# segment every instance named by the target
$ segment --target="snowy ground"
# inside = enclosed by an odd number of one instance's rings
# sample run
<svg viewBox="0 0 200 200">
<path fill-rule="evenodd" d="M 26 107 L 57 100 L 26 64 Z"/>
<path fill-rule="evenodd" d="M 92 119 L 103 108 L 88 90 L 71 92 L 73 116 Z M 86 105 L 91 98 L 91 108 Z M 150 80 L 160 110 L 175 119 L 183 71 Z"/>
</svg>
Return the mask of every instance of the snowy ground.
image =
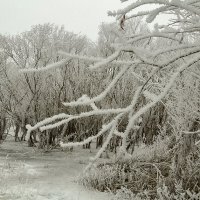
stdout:
<svg viewBox="0 0 200 200">
<path fill-rule="evenodd" d="M 78 184 L 74 181 L 84 168 L 88 161 L 88 158 L 93 154 L 88 151 L 90 150 L 76 149 L 72 152 L 53 152 L 47 153 L 35 152 L 33 148 L 28 148 L 26 143 L 21 144 L 10 140 L 0 145 L 0 200 L 12 200 L 16 199 L 23 200 L 84 200 L 102 200 L 111 199 L 111 195 L 89 190 Z"/>
</svg>

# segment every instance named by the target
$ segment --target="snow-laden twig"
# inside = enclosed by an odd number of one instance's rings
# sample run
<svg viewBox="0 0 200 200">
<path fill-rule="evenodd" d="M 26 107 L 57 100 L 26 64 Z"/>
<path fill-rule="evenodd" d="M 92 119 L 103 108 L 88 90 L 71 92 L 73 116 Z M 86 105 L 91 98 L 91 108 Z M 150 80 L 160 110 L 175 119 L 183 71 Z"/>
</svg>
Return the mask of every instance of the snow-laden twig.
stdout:
<svg viewBox="0 0 200 200">
<path fill-rule="evenodd" d="M 96 110 L 100 110 L 99 109 L 94 102 L 90 104 L 90 105 L 92 109 L 98 111 Z"/>
<path fill-rule="evenodd" d="M 153 66 L 157 66 L 150 61 L 149 61 L 144 58 L 140 57 L 140 59 L 132 61 L 115 60 L 119 55 L 121 50 L 122 51 L 132 51 L 136 53 L 137 53 L 137 49 L 129 48 L 125 47 L 127 48 L 122 47 L 119 51 L 117 51 L 113 54 L 107 58 L 90 57 L 72 54 L 67 53 L 62 51 L 59 51 L 58 53 L 71 58 L 75 58 L 89 61 L 93 62 L 97 62 L 96 64 L 91 66 L 91 69 L 95 69 L 108 64 L 108 63 L 112 62 L 113 64 L 122 65 L 139 64 L 143 62 Z M 30 68 L 20 69 L 19 72 L 24 73 L 43 72 L 53 69 L 61 67 L 65 64 L 71 60 L 69 59 L 63 59 L 63 60 L 50 64 L 45 67 L 37 68 Z M 165 33 L 150 33 L 152 34 L 147 34 L 142 36 L 140 35 L 137 37 L 127 42 L 128 43 L 136 42 L 137 41 L 151 37 L 159 37 L 166 38 L 178 41 L 180 40 L 178 39 L 170 36 L 169 34 Z M 167 52 L 176 50 L 182 48 L 186 48 L 195 47 L 195 45 L 180 45 L 182 46 L 177 46 L 170 49 L 170 48 L 166 50 L 161 50 L 160 52 L 156 52 L 153 56 L 157 56 L 160 54 Z M 200 49 L 197 46 L 196 50 Z M 137 54 L 138 57 L 141 54 Z"/>
<path fill-rule="evenodd" d="M 151 11 L 141 11 L 137 12 L 135 15 L 135 13 L 126 17 L 126 20 L 137 17 L 145 16 L 149 14 L 150 14 Z M 110 13 L 109 11 L 108 13 Z M 111 15 L 112 15 L 112 14 L 111 13 Z"/>
<path fill-rule="evenodd" d="M 53 116 L 45 119 L 39 122 L 33 126 L 32 126 L 29 124 L 26 125 L 26 129 L 27 129 L 29 136 L 31 132 L 35 130 L 36 130 L 42 126 L 44 126 L 44 125 L 52 123 L 54 121 L 67 118 L 71 116 L 72 115 L 64 114 L 66 113 L 61 113 L 57 115 L 55 115 Z"/>
<path fill-rule="evenodd" d="M 143 93 L 146 98 L 152 100 L 150 101 L 154 101 L 158 98 L 155 94 L 148 92 L 150 91 L 145 90 Z"/>
<path fill-rule="evenodd" d="M 61 103 L 65 106 L 69 106 L 73 107 L 71 106 L 86 105 L 90 105 L 92 109 L 97 111 L 98 109 L 98 108 L 93 100 L 92 102 L 91 99 L 86 95 L 82 95 L 82 97 L 80 97 L 77 101 L 73 101 L 69 103 Z"/>
<path fill-rule="evenodd" d="M 191 132 L 193 131 L 182 131 L 182 134 L 188 135 L 199 134 L 200 134 L 200 130 L 195 131 Z"/>
<path fill-rule="evenodd" d="M 191 75 L 198 79 L 200 79 L 200 75 L 191 71 L 188 71 L 192 74 Z"/>
<path fill-rule="evenodd" d="M 130 47 L 124 47 L 126 48 L 121 48 L 121 51 L 127 52 L 131 52 L 135 54 L 138 59 L 142 61 L 140 62 L 142 62 L 148 65 L 155 67 L 161 67 L 160 65 L 155 63 L 155 62 L 152 61 L 147 58 L 146 58 L 142 55 L 148 55 L 148 53 L 150 58 L 151 54 L 143 49 L 136 48 Z"/>
<path fill-rule="evenodd" d="M 32 127 L 31 125 L 27 125 L 27 128 L 30 132 L 39 128 L 39 129 L 42 133 L 43 131 L 59 127 L 60 126 L 69 122 L 74 119 L 81 119 L 81 118 L 93 116 L 98 115 L 110 115 L 114 114 L 127 113 L 135 104 L 135 99 L 134 101 L 135 96 L 134 95 L 133 101 L 130 105 L 124 108 L 110 109 L 97 109 L 90 111 L 81 113 L 77 115 L 68 115 L 63 113 L 43 120 L 44 121 L 39 122 Z M 135 94 L 137 95 L 141 92 L 142 88 L 143 87 L 139 87 L 136 92 Z M 64 119 L 60 121 L 50 124 L 50 123 L 60 119 Z"/>
<path fill-rule="evenodd" d="M 112 138 L 117 126 L 118 122 L 118 121 L 122 116 L 124 114 L 119 114 L 118 116 L 113 119 L 111 123 L 112 125 L 112 127 L 106 139 L 106 141 L 105 141 L 100 149 L 92 159 L 91 157 L 91 161 L 87 167 L 86 167 L 85 171 L 86 171 L 91 168 L 95 161 L 99 158 L 100 158 L 101 154 L 105 151 L 109 143 Z"/>
<path fill-rule="evenodd" d="M 200 144 L 200 140 L 198 140 L 195 144 L 196 146 Z"/>
<path fill-rule="evenodd" d="M 183 9 L 192 13 L 200 16 L 200 10 L 196 7 L 183 2 L 184 1 L 176 0 L 171 0 L 173 1 L 165 0 L 139 0 L 127 6 L 123 9 L 119 10 L 116 12 L 109 12 L 110 15 L 117 16 L 115 15 L 120 16 L 130 12 L 131 11 L 137 8 L 146 4 L 152 4 L 168 6 L 172 6 L 176 7 L 180 9 Z M 155 14 L 154 15 L 158 13 L 159 14 L 157 10 L 155 10 Z M 150 13 L 153 14 L 153 12 Z M 155 19 L 155 18 L 156 17 L 152 18 Z"/>
<path fill-rule="evenodd" d="M 135 35 L 131 36 L 134 37 L 134 38 L 127 41 L 126 43 L 128 44 L 140 41 L 144 39 L 153 38 L 163 38 L 175 41 L 180 42 L 180 39 L 172 36 L 169 34 L 164 33 L 160 32 L 155 32 L 151 33 L 142 35 L 138 35 L 138 37 L 135 37 Z"/>
<path fill-rule="evenodd" d="M 151 102 L 144 106 L 135 113 L 130 119 L 127 126 L 125 131 L 124 134 L 125 135 L 122 142 L 122 148 L 124 152 L 126 151 L 126 147 L 127 143 L 126 142 L 126 138 L 127 138 L 130 131 L 134 125 L 135 122 L 137 118 L 144 114 L 146 112 L 152 107 L 154 106 L 165 97 L 168 92 L 173 85 L 176 79 L 180 74 L 182 71 L 191 66 L 200 60 L 200 56 L 196 56 L 196 57 L 191 59 L 183 65 L 178 68 L 172 75 L 168 83 L 165 87 L 163 91 L 155 98 L 153 102 Z"/>
<path fill-rule="evenodd" d="M 118 136 L 122 138 L 124 137 L 124 133 L 122 132 L 117 131 L 119 130 L 115 130 L 114 133 L 114 135 Z"/>
<path fill-rule="evenodd" d="M 96 69 L 106 65 L 110 63 L 114 60 L 119 57 L 121 51 L 119 50 L 117 51 L 110 56 L 109 56 L 103 60 L 99 62 L 95 63 L 95 64 L 90 66 L 90 69 Z"/>
<path fill-rule="evenodd" d="M 133 71 L 130 73 L 140 81 L 142 82 L 146 82 L 146 80 L 141 76 Z"/>
<path fill-rule="evenodd" d="M 98 102 L 105 98 L 107 94 L 108 94 L 118 81 L 130 67 L 131 66 L 124 66 L 122 69 L 111 82 L 108 86 L 102 93 L 91 99 L 89 98 L 82 98 L 86 96 L 85 95 L 80 98 L 76 101 L 74 101 L 67 103 L 63 103 L 64 106 L 76 106 L 85 105 L 89 105 L 95 102 Z"/>
<path fill-rule="evenodd" d="M 28 68 L 20 69 L 19 72 L 22 73 L 26 73 L 41 72 L 45 72 L 52 69 L 58 68 L 62 66 L 70 61 L 70 59 L 64 59 L 55 63 L 50 64 L 44 67 L 36 68 Z"/>
<path fill-rule="evenodd" d="M 174 7 L 172 6 L 162 6 L 160 7 L 155 9 L 150 12 L 147 17 L 146 21 L 149 23 L 153 22 L 157 16 L 161 13 L 165 12 L 169 10 L 173 10 Z"/>
<path fill-rule="evenodd" d="M 195 47 L 197 47 L 200 45 L 192 44 L 193 45 L 189 44 L 184 45 L 186 44 L 182 45 L 175 45 L 175 46 L 164 49 L 159 50 L 155 51 L 153 55 L 151 56 L 155 58 L 156 57 L 162 54 L 163 54 L 179 50 L 188 49 Z"/>
<path fill-rule="evenodd" d="M 40 130 L 43 131 L 55 128 L 67 123 L 72 120 L 74 119 L 78 119 L 86 117 L 101 115 L 105 115 L 118 114 L 126 112 L 129 110 L 129 107 L 127 107 L 125 108 L 109 109 L 102 109 L 90 111 L 81 113 L 77 115 L 73 115 L 66 119 L 60 121 L 53 124 L 51 124 L 45 125 L 40 127 Z"/>
<path fill-rule="evenodd" d="M 105 150 L 109 143 L 112 138 L 113 135 L 117 125 L 118 120 L 117 122 L 116 118 L 113 122 L 112 127 L 109 134 L 108 135 L 105 142 L 104 141 L 102 148 L 96 153 L 98 154 L 94 155 L 96 156 L 91 159 L 93 162 L 97 160 Z"/>
<path fill-rule="evenodd" d="M 106 125 L 103 125 L 102 129 L 99 131 L 97 135 L 93 136 L 91 136 L 87 138 L 83 141 L 79 142 L 70 142 L 66 143 L 60 142 L 60 146 L 64 148 L 69 147 L 81 146 L 87 144 L 92 141 L 93 141 L 98 137 L 100 136 L 107 131 L 112 127 L 112 123 L 114 122 L 111 122 Z"/>
<path fill-rule="evenodd" d="M 200 52 L 200 48 L 198 47 L 194 47 L 196 48 L 193 48 L 188 51 L 182 53 L 178 55 L 175 55 L 173 58 L 160 63 L 161 66 L 162 64 L 162 68 L 163 68 L 170 65 L 171 64 L 176 61 L 182 58 L 192 55 L 196 53 L 199 53 Z"/>
<path fill-rule="evenodd" d="M 61 51 L 58 52 L 58 53 L 64 56 L 77 59 L 88 61 L 93 62 L 103 62 L 105 58 L 100 57 L 84 56 L 76 54 L 72 54 Z M 141 61 L 139 60 L 130 61 L 124 60 L 114 60 L 113 59 L 112 64 L 117 65 L 123 65 L 121 66 L 128 65 L 132 65 L 141 63 Z"/>
</svg>

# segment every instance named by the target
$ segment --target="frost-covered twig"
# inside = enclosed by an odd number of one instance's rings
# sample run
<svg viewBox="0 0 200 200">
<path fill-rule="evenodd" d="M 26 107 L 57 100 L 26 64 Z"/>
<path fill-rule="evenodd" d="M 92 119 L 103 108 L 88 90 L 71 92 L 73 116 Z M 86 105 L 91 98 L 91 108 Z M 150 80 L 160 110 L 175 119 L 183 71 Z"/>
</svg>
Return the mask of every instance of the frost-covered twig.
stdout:
<svg viewBox="0 0 200 200">
<path fill-rule="evenodd" d="M 96 63 L 96 64 L 90 66 L 90 69 L 96 69 L 102 67 L 100 66 L 104 66 L 110 63 L 114 60 L 119 57 L 121 51 L 119 50 L 117 51 L 110 56 L 101 61 Z"/>
<path fill-rule="evenodd" d="M 195 131 L 191 132 L 193 131 L 182 131 L 182 134 L 191 135 L 196 134 L 200 134 L 200 130 Z"/>
<path fill-rule="evenodd" d="M 84 112 L 77 115 L 73 115 L 66 119 L 60 121 L 53 124 L 49 124 L 44 126 L 41 126 L 40 129 L 41 131 L 45 131 L 46 130 L 55 128 L 67 123 L 72 120 L 77 119 L 83 118 L 86 117 L 101 115 L 105 115 L 118 114 L 126 112 L 129 110 L 129 107 L 124 108 L 110 109 L 103 109 L 95 110 L 87 112 Z M 39 126 L 36 123 L 37 127 Z"/>
<path fill-rule="evenodd" d="M 105 98 L 106 96 L 115 85 L 118 81 L 123 75 L 130 67 L 131 66 L 124 66 L 124 68 L 122 68 L 122 69 L 111 82 L 105 90 L 100 94 L 91 99 L 87 98 L 80 98 L 76 101 L 73 101 L 69 103 L 63 103 L 64 106 L 76 106 L 85 105 L 89 105 L 95 102 L 98 102 Z M 86 95 L 82 96 L 85 97 L 85 96 Z"/>
<path fill-rule="evenodd" d="M 145 39 L 152 38 L 163 38 L 175 41 L 180 42 L 180 39 L 172 36 L 170 34 L 156 32 L 152 33 L 143 35 L 139 35 L 138 37 L 133 36 L 134 38 L 127 41 L 126 43 L 128 44 L 140 41 Z"/>
<path fill-rule="evenodd" d="M 44 126 L 44 125 L 52 123 L 54 121 L 67 118 L 71 116 L 71 115 L 66 114 L 64 113 L 60 113 L 62 114 L 55 115 L 51 117 L 45 119 L 39 122 L 33 126 L 32 126 L 29 124 L 26 125 L 26 127 L 28 131 L 29 132 L 27 132 L 29 136 L 31 132 L 35 130 L 36 130 L 42 126 Z"/>
<path fill-rule="evenodd" d="M 123 151 L 126 151 L 126 138 L 127 138 L 130 131 L 134 125 L 136 119 L 140 117 L 140 116 L 146 112 L 152 107 L 154 106 L 165 97 L 168 92 L 173 85 L 176 79 L 180 74 L 182 71 L 194 64 L 200 60 L 200 56 L 196 56 L 196 57 L 191 59 L 183 65 L 178 68 L 172 75 L 168 83 L 165 87 L 163 91 L 156 97 L 158 98 L 154 98 L 154 101 L 153 101 L 148 104 L 144 106 L 135 113 L 130 119 L 127 126 L 125 131 L 124 133 L 125 135 L 123 139 L 122 147 Z"/>
<path fill-rule="evenodd" d="M 67 53 L 62 51 L 59 51 L 59 55 L 60 54 L 67 57 L 83 60 L 91 62 L 98 62 L 102 63 L 103 62 L 105 58 L 99 57 L 85 56 L 74 54 Z M 141 63 L 141 61 L 139 60 L 130 61 L 128 60 L 129 61 L 125 60 L 114 60 L 113 59 L 112 64 L 117 65 L 123 65 L 121 66 L 128 65 L 132 65 Z"/>
<path fill-rule="evenodd" d="M 159 56 L 160 55 L 171 52 L 179 50 L 188 49 L 195 47 L 197 47 L 200 45 L 192 44 L 186 44 L 182 45 L 175 45 L 175 46 L 164 49 L 160 49 L 153 53 L 155 54 L 151 55 L 155 58 Z"/>
<path fill-rule="evenodd" d="M 64 148 L 68 147 L 81 146 L 87 144 L 92 141 L 96 139 L 96 138 L 100 136 L 111 128 L 113 122 L 108 123 L 107 125 L 103 125 L 102 129 L 99 131 L 97 135 L 93 136 L 91 136 L 87 138 L 83 141 L 79 142 L 71 142 L 65 143 L 61 142 L 60 145 L 60 146 Z"/>
<path fill-rule="evenodd" d="M 85 171 L 86 171 L 91 168 L 93 164 L 96 160 L 100 158 L 101 154 L 105 151 L 109 143 L 112 138 L 117 126 L 118 122 L 118 121 L 122 116 L 124 114 L 119 114 L 118 116 L 113 119 L 111 123 L 112 125 L 112 127 L 106 139 L 106 140 L 103 144 L 103 145 L 93 158 L 91 158 L 91 162 L 89 164 L 86 168 Z"/>
<path fill-rule="evenodd" d="M 172 6 L 176 7 L 180 9 L 183 9 L 192 13 L 200 16 L 200 10 L 194 6 L 188 4 L 182 1 L 178 0 L 171 0 L 173 1 L 165 0 L 140 0 L 133 3 L 123 9 L 119 10 L 116 12 L 109 12 L 110 15 L 117 16 L 115 15 L 120 16 L 130 12 L 131 11 L 141 6 L 148 4 L 154 4 L 161 5 Z M 152 22 L 155 18 L 157 15 L 153 17 L 147 22 Z M 159 14 L 160 12 L 159 13 L 156 9 L 156 14 Z M 153 13 L 152 11 L 151 15 Z"/>
<path fill-rule="evenodd" d="M 50 64 L 44 67 L 36 68 L 28 68 L 20 69 L 19 72 L 22 73 L 26 73 L 41 72 L 45 72 L 52 69 L 58 68 L 62 66 L 70 61 L 70 59 L 64 59 L 55 63 Z"/>
</svg>

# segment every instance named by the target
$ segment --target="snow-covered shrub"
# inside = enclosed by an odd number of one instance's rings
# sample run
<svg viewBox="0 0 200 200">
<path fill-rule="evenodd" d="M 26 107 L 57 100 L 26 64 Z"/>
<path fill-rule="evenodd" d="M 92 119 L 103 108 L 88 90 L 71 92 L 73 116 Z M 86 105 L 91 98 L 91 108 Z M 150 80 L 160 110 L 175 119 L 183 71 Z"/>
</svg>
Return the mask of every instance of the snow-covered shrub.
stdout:
<svg viewBox="0 0 200 200">
<path fill-rule="evenodd" d="M 117 190 L 117 191 L 113 199 L 111 200 L 123 200 L 121 199 L 126 200 L 150 200 L 150 198 L 147 193 L 146 195 L 146 193 L 145 190 L 142 194 L 142 192 L 138 194 L 135 194 L 130 190 L 126 188 L 122 187 L 121 189 Z"/>
<path fill-rule="evenodd" d="M 152 198 L 152 197 L 149 193 L 145 191 L 137 194 L 134 194 L 130 189 L 124 188 L 119 189 L 116 193 L 112 200 L 151 200 L 187 200 L 199 200 L 200 198 L 200 191 L 199 193 L 195 193 L 189 190 L 187 190 L 185 191 L 180 184 L 176 184 L 175 187 L 175 193 L 172 194 L 165 185 L 162 186 L 157 189 L 156 197 Z"/>
<path fill-rule="evenodd" d="M 134 162 L 134 160 L 136 161 L 155 162 L 162 160 L 165 158 L 167 158 L 168 154 L 167 154 L 169 146 L 170 140 L 168 137 L 163 138 L 165 139 L 160 139 L 160 137 L 158 137 L 156 141 L 151 145 L 139 144 L 141 145 L 136 146 L 135 150 L 134 150 L 132 155 L 131 158 Z"/>
<path fill-rule="evenodd" d="M 200 184 L 200 171 L 199 166 L 200 164 L 199 149 L 190 147 L 186 150 L 184 137 L 182 140 L 176 142 L 174 137 L 161 140 L 159 139 L 152 145 L 141 145 L 135 149 L 131 158 L 117 161 L 103 164 L 97 164 L 96 166 L 85 172 L 79 180 L 80 183 L 87 187 L 94 188 L 101 191 L 110 191 L 117 194 L 119 196 L 124 194 L 124 199 L 128 198 L 145 199 L 160 198 L 161 195 L 165 196 L 170 195 L 171 199 L 180 197 L 182 194 L 178 188 L 181 182 L 182 190 L 186 199 L 189 199 L 188 191 L 194 195 L 198 195 Z M 184 155 L 183 151 L 187 151 L 185 155 Z M 119 190 L 122 188 L 127 188 L 125 189 Z"/>
<path fill-rule="evenodd" d="M 110 191 L 115 192 L 122 187 L 132 188 L 132 190 L 136 193 L 142 188 L 152 188 L 156 187 L 157 175 L 158 171 L 161 170 L 163 174 L 168 174 L 170 168 L 169 163 L 163 163 L 167 158 L 168 144 L 167 140 L 163 140 L 158 142 L 156 142 L 152 145 L 145 146 L 147 145 L 140 146 L 136 148 L 131 158 L 127 160 L 121 161 L 114 161 L 110 163 L 100 164 L 96 165 L 96 167 L 92 167 L 89 171 L 84 173 L 82 177 L 80 178 L 79 182 L 87 187 L 92 187 L 98 190 L 103 191 Z M 154 166 L 154 162 L 158 162 L 159 167 L 155 164 Z"/>
<path fill-rule="evenodd" d="M 100 191 L 111 191 L 116 187 L 113 184 L 118 182 L 118 174 L 117 176 L 118 170 L 118 165 L 106 164 L 102 164 L 102 165 L 91 168 L 91 170 L 87 172 L 86 172 L 79 178 L 78 182 L 83 185 L 89 188 L 94 188 Z"/>
<path fill-rule="evenodd" d="M 183 188 L 181 184 L 176 183 L 174 187 L 175 190 L 174 193 L 170 193 L 172 192 L 168 189 L 168 187 L 164 185 L 158 188 L 157 191 L 157 196 L 156 200 L 166 200 L 164 199 L 171 200 L 186 200 L 184 199 L 191 200 L 196 200 L 200 199 L 200 192 L 196 193 L 190 190 L 191 189 L 185 189 L 187 190 L 183 189 Z"/>
<path fill-rule="evenodd" d="M 194 74 L 198 76 L 199 73 L 200 75 L 200 71 L 198 67 L 194 68 L 196 69 L 191 70 L 186 74 L 182 74 L 182 79 L 178 79 L 176 85 L 172 90 L 169 95 L 169 98 L 167 98 L 166 105 L 169 115 L 171 119 L 171 124 L 173 124 L 173 128 L 178 131 L 184 130 L 191 131 L 189 130 L 194 131 L 198 130 L 198 127 L 200 127 L 200 123 L 198 121 L 200 118 L 200 111 L 199 107 L 200 103 L 200 80 L 198 77 L 194 76 Z M 193 126 L 195 122 L 199 124 L 196 128 L 194 127 Z"/>
</svg>

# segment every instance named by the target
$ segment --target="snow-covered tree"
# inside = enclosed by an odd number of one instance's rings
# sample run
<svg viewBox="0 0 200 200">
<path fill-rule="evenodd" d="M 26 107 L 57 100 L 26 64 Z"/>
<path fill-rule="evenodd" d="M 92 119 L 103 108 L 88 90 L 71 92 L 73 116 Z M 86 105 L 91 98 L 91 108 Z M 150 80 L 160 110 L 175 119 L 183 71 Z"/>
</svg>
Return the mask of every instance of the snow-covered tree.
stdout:
<svg viewBox="0 0 200 200">
<path fill-rule="evenodd" d="M 107 137 L 102 147 L 92 160 L 90 165 L 99 158 L 108 145 L 111 139 L 116 135 L 122 138 L 122 144 L 118 153 L 118 158 L 129 158 L 130 156 L 127 152 L 128 139 L 131 133 L 132 138 L 136 138 L 136 131 L 131 131 L 137 128 L 138 124 L 149 110 L 165 99 L 174 86 L 186 73 L 190 72 L 194 79 L 200 78 L 190 69 L 198 68 L 200 57 L 200 51 L 198 35 L 200 28 L 199 22 L 200 18 L 200 5 L 199 1 L 193 0 L 138 0 L 122 9 L 112 12 L 108 12 L 109 15 L 115 16 L 120 23 L 121 30 L 120 39 L 112 45 L 112 51 L 109 51 L 106 58 L 100 57 L 88 57 L 81 54 L 76 54 L 60 51 L 59 54 L 67 57 L 49 67 L 56 68 L 67 62 L 69 58 L 90 62 L 89 69 L 93 71 L 103 71 L 111 67 L 120 69 L 104 90 L 99 94 L 95 96 L 92 93 L 91 96 L 85 95 L 71 102 L 63 102 L 63 105 L 67 107 L 90 106 L 90 111 L 73 114 L 69 113 L 62 113 L 45 119 L 34 125 L 26 125 L 29 134 L 38 128 L 42 131 L 48 130 L 68 123 L 72 120 L 78 120 L 92 116 L 106 116 L 106 120 L 97 134 L 87 138 L 84 141 L 78 142 L 65 143 L 61 142 L 61 147 L 68 147 L 86 144 L 104 134 Z M 106 107 L 98 107 L 98 103 L 102 101 L 116 86 L 118 82 L 125 74 L 132 74 L 133 78 L 139 80 L 139 85 L 135 90 L 130 104 L 125 107 L 108 107 L 108 103 Z M 162 14 L 171 15 L 171 19 L 165 24 L 155 24 L 153 30 L 151 31 L 130 34 L 130 31 L 126 31 L 126 25 L 130 19 L 134 20 L 136 17 L 143 16 L 147 23 L 151 23 Z M 127 124 L 123 132 L 118 131 L 118 126 L 121 120 L 127 118 Z M 41 67 L 36 70 L 28 69 L 21 70 L 21 73 L 40 72 L 46 68 Z M 142 9 L 144 5 L 154 5 L 151 10 L 137 12 L 138 8 Z M 140 98 L 144 99 L 144 104 L 139 104 Z M 124 58 L 125 53 L 130 55 Z M 190 130 L 181 130 L 181 133 L 185 131 Z M 128 0 L 121 0 L 124 2 Z"/>
<path fill-rule="evenodd" d="M 0 35 L 1 56 L 0 71 L 1 78 L 0 82 L 1 92 L 1 107 L 6 115 L 6 117 L 12 120 L 15 125 L 16 137 L 16 142 L 18 139 L 18 133 L 21 129 L 25 137 L 26 131 L 25 125 L 28 123 L 34 124 L 43 119 L 63 111 L 63 107 L 60 101 L 68 101 L 72 100 L 72 93 L 75 89 L 74 84 L 76 78 L 75 71 L 81 71 L 78 62 L 75 62 L 70 59 L 65 64 L 65 68 L 60 68 L 57 71 L 53 69 L 45 73 L 38 74 L 38 73 L 29 74 L 23 73 L 19 73 L 19 68 L 22 70 L 30 67 L 35 70 L 40 67 L 44 67 L 51 63 L 59 61 L 63 57 L 58 54 L 58 50 L 63 50 L 67 52 L 79 53 L 87 50 L 89 42 L 87 38 L 64 30 L 64 26 L 60 28 L 52 24 L 45 24 L 43 25 L 39 25 L 33 26 L 31 30 L 14 36 L 8 36 Z M 79 76 L 83 76 L 80 72 Z M 79 87 L 77 83 L 76 87 Z"/>
</svg>

